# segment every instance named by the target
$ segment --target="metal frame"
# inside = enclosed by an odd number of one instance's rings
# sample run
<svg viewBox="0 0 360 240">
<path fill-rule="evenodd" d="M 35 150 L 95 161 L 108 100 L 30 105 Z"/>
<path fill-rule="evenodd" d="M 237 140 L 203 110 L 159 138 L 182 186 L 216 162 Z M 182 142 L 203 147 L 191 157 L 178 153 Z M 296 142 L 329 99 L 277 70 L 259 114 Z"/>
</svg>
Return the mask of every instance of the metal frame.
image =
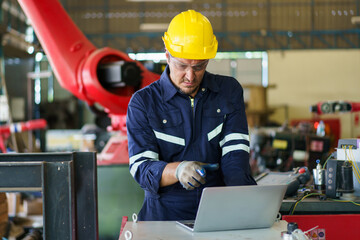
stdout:
<svg viewBox="0 0 360 240">
<path fill-rule="evenodd" d="M 77 152 L 73 153 L 46 153 L 24 154 L 0 154 L 0 192 L 37 191 L 41 191 L 43 195 L 44 239 L 51 240 L 63 240 L 67 239 L 72 240 L 98 240 L 97 192 L 97 179 L 96 154 L 88 152 Z"/>
<path fill-rule="evenodd" d="M 278 49 L 284 50 L 289 49 L 340 49 L 344 48 L 349 49 L 356 49 L 360 48 L 360 28 L 356 28 L 345 30 L 325 30 L 303 31 L 255 31 L 233 32 L 214 32 L 221 44 L 219 44 L 219 51 L 262 51 Z M 126 52 L 159 52 L 163 51 L 163 47 L 161 39 L 162 33 L 144 33 L 124 33 L 102 34 L 86 34 L 87 38 L 94 42 L 98 39 L 106 39 L 106 43 L 113 47 L 126 50 Z M 135 43 L 142 48 L 132 49 L 128 43 L 130 42 Z M 118 41 L 122 39 L 125 41 Z"/>
</svg>

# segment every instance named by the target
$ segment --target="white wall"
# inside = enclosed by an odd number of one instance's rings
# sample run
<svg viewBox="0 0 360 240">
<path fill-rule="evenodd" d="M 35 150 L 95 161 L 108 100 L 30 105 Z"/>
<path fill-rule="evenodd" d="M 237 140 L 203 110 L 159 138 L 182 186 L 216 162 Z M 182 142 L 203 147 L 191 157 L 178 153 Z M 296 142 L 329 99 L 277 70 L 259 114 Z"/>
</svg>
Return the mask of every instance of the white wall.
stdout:
<svg viewBox="0 0 360 240">
<path fill-rule="evenodd" d="M 268 104 L 272 106 L 287 104 L 289 108 L 289 120 L 298 119 L 311 118 L 311 114 L 309 110 L 310 106 L 322 101 L 333 100 L 342 100 L 360 102 L 360 50 L 290 50 L 286 51 L 268 51 L 269 84 L 275 84 L 276 87 L 268 90 Z M 353 137 L 360 135 L 360 126 L 350 125 L 354 123 L 351 119 L 357 114 L 351 114 L 344 114 L 321 116 L 322 117 L 340 118 L 342 127 L 342 138 Z M 270 118 L 279 122 L 283 122 L 285 118 L 283 110 L 278 110 Z"/>
<path fill-rule="evenodd" d="M 220 59 L 222 60 L 215 59 L 211 60 L 208 65 L 207 70 L 212 73 L 217 74 L 235 77 L 243 86 L 250 85 L 257 85 L 261 86 L 262 82 L 262 59 L 258 58 L 250 59 L 246 59 L 242 58 L 240 59 Z M 250 92 L 248 88 L 244 88 L 244 99 L 246 103 L 250 97 Z"/>
</svg>

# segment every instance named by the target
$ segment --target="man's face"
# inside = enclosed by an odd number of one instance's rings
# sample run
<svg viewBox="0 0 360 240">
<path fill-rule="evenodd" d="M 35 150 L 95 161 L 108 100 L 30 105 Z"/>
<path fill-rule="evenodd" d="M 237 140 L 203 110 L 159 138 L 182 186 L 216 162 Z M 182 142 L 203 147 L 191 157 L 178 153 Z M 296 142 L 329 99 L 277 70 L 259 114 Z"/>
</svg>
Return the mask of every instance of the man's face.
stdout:
<svg viewBox="0 0 360 240">
<path fill-rule="evenodd" d="M 166 52 L 167 62 L 169 66 L 170 70 L 170 78 L 172 82 L 181 92 L 195 98 L 196 93 L 197 93 L 207 66 L 209 60 L 192 60 L 188 59 L 176 58 L 171 56 L 167 50 Z"/>
</svg>

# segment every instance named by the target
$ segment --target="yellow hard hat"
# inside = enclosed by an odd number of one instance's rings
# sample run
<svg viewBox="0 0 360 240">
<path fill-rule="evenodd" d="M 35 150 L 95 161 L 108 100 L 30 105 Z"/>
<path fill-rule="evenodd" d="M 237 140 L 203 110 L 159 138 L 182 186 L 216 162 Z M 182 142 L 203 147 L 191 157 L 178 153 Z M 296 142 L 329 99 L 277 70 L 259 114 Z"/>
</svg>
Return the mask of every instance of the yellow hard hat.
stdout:
<svg viewBox="0 0 360 240">
<path fill-rule="evenodd" d="M 217 51 L 218 43 L 214 34 L 210 21 L 202 14 L 193 10 L 188 10 L 177 15 L 173 18 L 169 25 L 167 32 L 164 33 L 163 40 L 166 48 L 172 56 L 187 59 L 210 59 L 215 57 Z"/>
</svg>

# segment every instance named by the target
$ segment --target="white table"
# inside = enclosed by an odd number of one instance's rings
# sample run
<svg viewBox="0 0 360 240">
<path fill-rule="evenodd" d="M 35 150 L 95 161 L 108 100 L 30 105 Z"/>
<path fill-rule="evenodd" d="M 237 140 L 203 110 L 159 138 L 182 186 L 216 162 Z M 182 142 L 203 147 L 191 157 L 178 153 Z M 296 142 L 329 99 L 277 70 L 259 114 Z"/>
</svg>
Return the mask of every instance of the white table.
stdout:
<svg viewBox="0 0 360 240">
<path fill-rule="evenodd" d="M 131 240 L 183 240 L 187 239 L 206 240 L 238 240 L 236 239 L 245 240 L 281 240 L 281 232 L 287 230 L 287 222 L 283 221 L 275 222 L 271 228 L 261 229 L 238 230 L 234 231 L 225 231 L 203 232 L 192 232 L 180 226 L 174 221 L 140 221 L 138 222 L 127 222 L 119 239 L 120 240 L 126 240 L 125 235 L 127 231 L 131 231 L 132 236 Z"/>
</svg>

